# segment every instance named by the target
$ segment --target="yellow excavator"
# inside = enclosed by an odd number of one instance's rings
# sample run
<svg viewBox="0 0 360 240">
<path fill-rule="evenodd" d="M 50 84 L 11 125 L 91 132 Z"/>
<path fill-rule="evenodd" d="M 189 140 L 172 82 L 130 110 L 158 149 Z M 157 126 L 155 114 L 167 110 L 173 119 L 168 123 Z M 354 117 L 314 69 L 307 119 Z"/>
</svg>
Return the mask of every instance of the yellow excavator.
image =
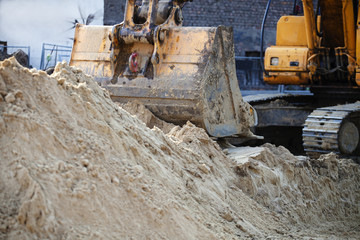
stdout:
<svg viewBox="0 0 360 240">
<path fill-rule="evenodd" d="M 246 138 L 255 138 L 249 127 L 255 123 L 256 114 L 249 104 L 243 101 L 236 76 L 233 40 L 233 33 L 231 28 L 222 26 L 216 27 L 182 27 L 183 20 L 182 7 L 190 0 L 143 0 L 140 5 L 134 0 L 127 0 L 123 22 L 114 26 L 96 26 L 76 25 L 74 41 L 70 64 L 80 68 L 86 73 L 93 76 L 100 85 L 108 90 L 113 100 L 123 103 L 134 100 L 139 101 L 158 117 L 168 122 L 182 124 L 190 121 L 200 127 L 204 128 L 212 137 L 227 137 L 232 136 Z"/>
<path fill-rule="evenodd" d="M 311 108 L 312 112 L 306 115 L 302 132 L 303 146 L 307 153 L 320 153 L 335 152 L 346 155 L 360 156 L 360 40 L 360 24 L 359 1 L 353 0 L 318 0 L 315 8 L 312 0 L 302 0 L 302 6 L 298 6 L 293 14 L 288 16 L 282 16 L 277 23 L 276 45 L 266 49 L 263 65 L 264 69 L 264 81 L 270 84 L 299 85 L 309 87 L 312 94 L 309 102 L 309 96 L 303 96 L 303 99 L 308 98 L 307 106 Z M 265 11 L 264 24 L 271 0 L 270 0 Z M 301 16 L 295 14 L 299 9 L 304 12 Z M 300 112 L 297 118 L 302 118 Z M 298 5 L 295 0 L 294 6 Z"/>
<path fill-rule="evenodd" d="M 243 101 L 236 77 L 232 28 L 225 27 L 183 27 L 182 7 L 190 0 L 143 0 L 138 6 L 135 0 L 127 0 L 123 22 L 114 26 L 93 26 L 77 25 L 70 65 L 79 67 L 85 72 L 95 77 L 96 81 L 110 92 L 112 99 L 122 103 L 133 100 L 140 101 L 157 116 L 165 121 L 181 124 L 190 121 L 206 130 L 213 137 L 229 137 L 256 138 L 249 129 L 255 122 L 259 123 L 258 128 L 268 125 L 271 133 L 277 132 L 273 126 L 304 126 L 302 133 L 303 145 L 306 153 L 324 153 L 333 151 L 342 154 L 358 156 L 360 151 L 360 102 L 360 56 L 360 38 L 358 12 L 358 1 L 346 0 L 319 0 L 315 10 L 311 0 L 303 0 L 303 16 L 291 15 L 282 17 L 278 20 L 276 45 L 266 49 L 264 61 L 264 79 L 267 83 L 276 84 L 310 86 L 313 96 L 303 96 L 291 100 L 296 106 L 281 108 L 264 106 L 253 101 L 257 114 L 249 104 Z M 269 0 L 264 18 L 264 24 L 271 0 Z"/>
</svg>

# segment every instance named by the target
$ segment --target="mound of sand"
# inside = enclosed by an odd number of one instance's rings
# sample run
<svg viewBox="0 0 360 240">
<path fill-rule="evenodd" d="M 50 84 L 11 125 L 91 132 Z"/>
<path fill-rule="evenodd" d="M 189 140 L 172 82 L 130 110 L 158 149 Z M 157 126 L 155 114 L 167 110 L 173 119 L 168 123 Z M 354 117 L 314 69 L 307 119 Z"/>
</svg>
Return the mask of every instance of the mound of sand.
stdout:
<svg viewBox="0 0 360 240">
<path fill-rule="evenodd" d="M 341 222 L 345 228 L 334 235 L 339 237 L 345 230 L 349 237 L 356 237 L 359 232 L 358 222 L 359 196 L 358 184 L 350 181 L 358 179 L 358 167 L 349 162 L 334 164 L 332 160 L 319 161 L 315 167 L 308 161 L 302 164 L 284 149 L 266 145 L 258 156 L 249 157 L 242 165 L 234 158 L 229 158 L 205 132 L 189 123 L 182 127 L 173 127 L 167 135 L 157 127 L 150 129 L 143 122 L 112 102 L 107 92 L 102 89 L 88 76 L 64 63 L 57 65 L 54 74 L 48 76 L 45 72 L 23 68 L 13 59 L 0 62 L 0 239 L 226 239 L 265 238 L 278 239 L 309 236 L 327 236 L 327 229 L 333 227 L 330 221 Z M 319 222 L 309 230 L 306 223 L 309 218 Z M 345 165 L 351 166 L 353 170 L 348 170 Z M 334 211 L 333 216 L 325 211 Z M 349 231 L 349 227 L 358 227 Z"/>
<path fill-rule="evenodd" d="M 125 104 L 116 103 L 120 106 L 125 110 L 139 119 L 146 124 L 147 127 L 152 128 L 156 126 L 156 127 L 160 129 L 165 133 L 169 133 L 176 125 L 164 121 L 158 118 L 147 109 L 144 105 L 137 101 L 132 101 Z"/>
<path fill-rule="evenodd" d="M 237 186 L 259 203 L 269 209 L 278 213 L 287 219 L 290 224 L 297 224 L 302 223 L 307 229 L 319 228 L 320 224 L 326 228 L 317 230 L 326 234 L 342 237 L 344 233 L 357 235 L 355 232 L 360 230 L 360 168 L 358 164 L 348 159 L 338 159 L 338 155 L 332 154 L 323 155 L 318 159 L 310 161 L 304 157 L 299 158 L 294 156 L 286 149 L 282 147 L 275 147 L 267 143 L 263 147 L 255 148 L 246 148 L 230 149 L 229 157 L 237 163 L 237 170 L 240 180 Z"/>
</svg>

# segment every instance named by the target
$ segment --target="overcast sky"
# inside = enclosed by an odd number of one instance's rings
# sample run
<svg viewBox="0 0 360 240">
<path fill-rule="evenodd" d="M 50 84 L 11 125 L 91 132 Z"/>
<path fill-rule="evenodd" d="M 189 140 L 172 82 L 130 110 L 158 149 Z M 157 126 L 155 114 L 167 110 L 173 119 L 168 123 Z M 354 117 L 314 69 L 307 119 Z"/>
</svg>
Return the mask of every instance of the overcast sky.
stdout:
<svg viewBox="0 0 360 240">
<path fill-rule="evenodd" d="M 35 67 L 39 68 L 40 62 L 41 48 L 43 43 L 48 43 L 72 46 L 72 42 L 70 39 L 74 34 L 74 30 L 68 30 L 73 26 L 72 22 L 76 19 L 81 22 L 80 8 L 82 13 L 85 18 L 90 14 L 96 13 L 96 20 L 91 24 L 102 25 L 103 21 L 103 0 L 0 0 L 0 41 L 7 41 L 9 45 L 31 46 L 31 64 Z"/>
</svg>

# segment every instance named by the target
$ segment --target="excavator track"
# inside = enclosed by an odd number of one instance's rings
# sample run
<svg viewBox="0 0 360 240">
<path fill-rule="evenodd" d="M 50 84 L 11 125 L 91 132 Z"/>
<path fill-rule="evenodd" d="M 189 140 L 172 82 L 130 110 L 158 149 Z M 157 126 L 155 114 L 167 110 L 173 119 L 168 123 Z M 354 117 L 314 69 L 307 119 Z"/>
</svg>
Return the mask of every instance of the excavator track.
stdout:
<svg viewBox="0 0 360 240">
<path fill-rule="evenodd" d="M 319 108 L 313 111 L 308 117 L 305 122 L 305 125 L 303 129 L 303 145 L 306 153 L 311 156 L 315 156 L 320 154 L 332 152 L 343 155 L 359 156 L 360 148 L 360 101 L 352 104 L 347 104 L 335 106 Z"/>
</svg>

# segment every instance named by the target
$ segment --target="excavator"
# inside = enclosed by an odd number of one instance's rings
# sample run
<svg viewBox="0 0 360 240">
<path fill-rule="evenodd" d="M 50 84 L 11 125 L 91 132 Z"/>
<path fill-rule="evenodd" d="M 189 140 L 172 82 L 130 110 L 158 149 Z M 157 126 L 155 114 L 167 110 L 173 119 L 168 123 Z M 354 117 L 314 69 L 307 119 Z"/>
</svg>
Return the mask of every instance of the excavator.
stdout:
<svg viewBox="0 0 360 240">
<path fill-rule="evenodd" d="M 276 45 L 266 49 L 264 60 L 264 81 L 270 84 L 298 85 L 310 87 L 313 95 L 287 98 L 292 106 L 284 108 L 264 108 L 255 101 L 248 101 L 253 107 L 243 100 L 236 76 L 232 28 L 226 27 L 183 27 L 182 7 L 191 0 L 142 0 L 141 5 L 135 0 L 127 0 L 124 17 L 124 21 L 114 26 L 95 26 L 77 25 L 70 64 L 80 68 L 86 73 L 93 76 L 100 85 L 109 91 L 113 100 L 122 103 L 135 100 L 141 102 L 160 119 L 177 124 L 182 124 L 189 121 L 206 130 L 209 135 L 218 138 L 232 137 L 246 139 L 259 139 L 250 130 L 255 124 L 259 130 L 262 126 L 270 126 L 270 132 L 275 132 L 274 126 L 301 126 L 303 146 L 307 154 L 332 152 L 359 157 L 360 147 L 360 98 L 360 45 L 359 33 L 358 1 L 346 0 L 319 0 L 315 12 L 312 0 L 303 0 L 303 16 L 294 15 L 282 16 L 278 22 Z M 265 20 L 270 4 L 269 0 L 265 13 Z"/>
<path fill-rule="evenodd" d="M 312 0 L 302 0 L 302 6 L 303 16 L 296 15 L 296 11 L 291 15 L 281 17 L 277 22 L 276 45 L 266 48 L 263 62 L 264 72 L 264 81 L 270 84 L 297 85 L 308 87 L 313 95 L 309 96 L 302 96 L 303 100 L 308 99 L 306 104 L 308 113 L 300 110 L 298 115 L 294 115 L 290 120 L 297 120 L 303 125 L 302 136 L 304 150 L 309 154 L 316 154 L 332 152 L 349 156 L 360 156 L 360 150 L 360 27 L 359 1 L 353 0 L 318 0 L 315 8 Z M 271 0 L 266 7 L 263 23 L 265 22 Z M 294 6 L 298 5 L 295 0 Z"/>
<path fill-rule="evenodd" d="M 215 27 L 182 27 L 183 20 L 182 9 L 189 0 L 142 0 L 142 2 L 134 0 L 127 0 L 124 15 L 124 21 L 114 26 L 90 26 L 78 24 L 75 29 L 75 34 L 70 64 L 81 69 L 86 73 L 94 77 L 101 86 L 108 90 L 113 101 L 124 103 L 131 101 L 137 101 L 143 104 L 156 116 L 163 120 L 180 125 L 189 121 L 198 126 L 205 129 L 209 135 L 216 138 L 231 137 L 247 139 L 258 138 L 249 130 L 256 122 L 256 113 L 250 105 L 243 101 L 238 84 L 235 67 L 233 36 L 232 28 L 223 26 Z"/>
</svg>

